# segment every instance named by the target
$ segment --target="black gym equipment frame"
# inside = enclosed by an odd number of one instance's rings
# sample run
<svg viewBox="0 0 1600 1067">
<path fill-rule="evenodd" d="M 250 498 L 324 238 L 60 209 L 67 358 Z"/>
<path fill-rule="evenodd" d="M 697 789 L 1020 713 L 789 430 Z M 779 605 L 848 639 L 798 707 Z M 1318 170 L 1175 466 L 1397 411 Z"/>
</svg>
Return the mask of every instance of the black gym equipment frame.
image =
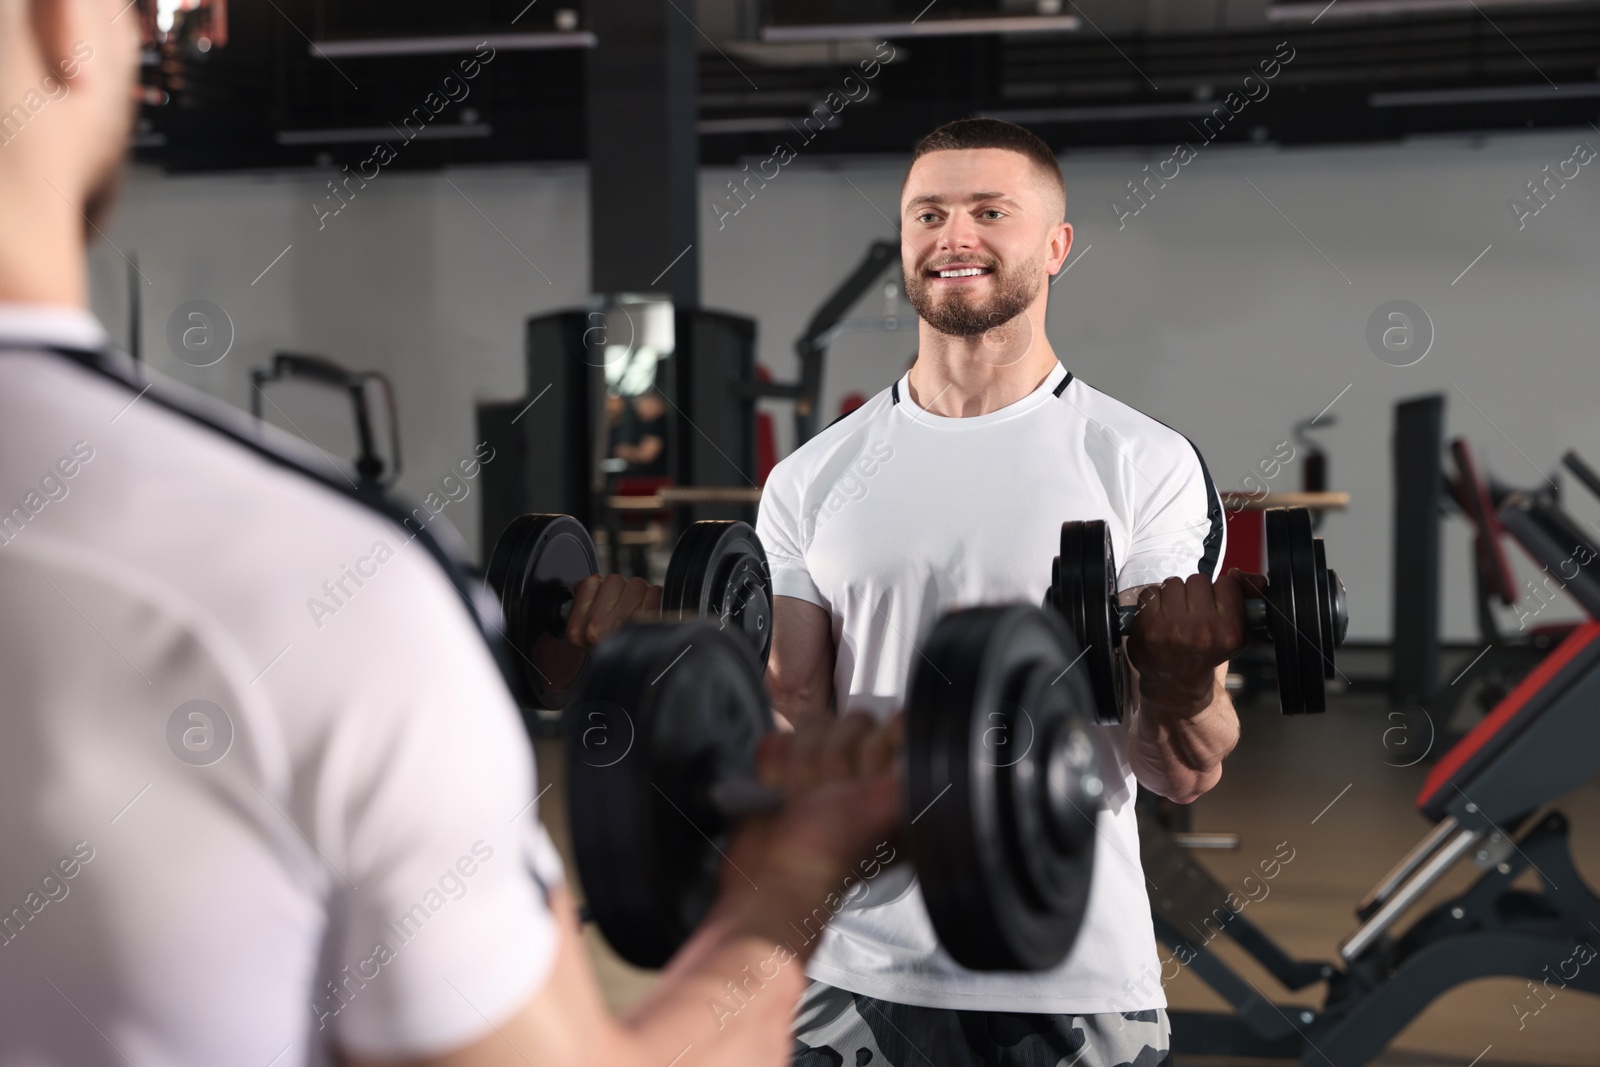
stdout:
<svg viewBox="0 0 1600 1067">
<path fill-rule="evenodd" d="M 368 482 L 358 484 L 324 454 L 290 437 L 270 441 L 263 432 L 264 422 L 174 379 L 170 379 L 113 347 L 89 348 L 0 337 L 0 352 L 49 353 L 64 358 L 103 378 L 118 383 L 137 400 L 143 398 L 282 469 L 287 470 L 375 513 L 410 536 L 431 557 L 466 607 L 509 691 L 521 703 L 527 699 L 518 660 L 522 655 L 506 641 L 499 610 L 478 574 L 464 561 L 465 547 L 448 523 L 432 528 L 417 519 L 418 508 L 407 508 L 402 499 Z"/>
<path fill-rule="evenodd" d="M 1374 888 L 1355 910 L 1362 924 L 1340 945 L 1338 962 L 1296 960 L 1247 920 L 1225 907 L 1226 891 L 1151 819 L 1140 820 L 1143 869 L 1162 889 L 1151 898 L 1156 934 L 1234 1009 L 1233 1013 L 1170 1010 L 1175 1054 L 1292 1057 L 1303 1067 L 1331 1063 L 1353 1067 L 1369 1062 L 1434 999 L 1461 983 L 1492 976 L 1522 977 L 1600 995 L 1600 966 L 1577 965 L 1571 975 L 1562 966 L 1600 951 L 1600 896 L 1584 882 L 1571 857 L 1566 816 L 1544 806 L 1600 772 L 1600 723 L 1592 713 L 1600 698 L 1600 622 L 1588 621 L 1574 631 L 1471 732 L 1440 758 L 1417 800 L 1417 808 L 1436 825 Z M 1562 548 L 1563 517 L 1551 502 L 1513 495 L 1498 510 L 1505 527 L 1541 565 L 1557 569 L 1569 550 Z M 1274 1003 L 1212 953 L 1190 941 L 1190 932 L 1210 929 L 1205 941 L 1225 932 L 1289 991 L 1326 981 L 1326 997 L 1321 1010 Z M 1396 923 L 1462 858 L 1470 858 L 1483 872 L 1466 890 L 1434 907 L 1396 935 Z M 1600 578 L 1583 571 L 1568 586 L 1581 604 L 1600 606 Z M 1511 888 L 1529 870 L 1540 882 L 1537 891 Z"/>
<path fill-rule="evenodd" d="M 1445 398 L 1441 393 L 1404 401 L 1396 406 L 1393 443 L 1394 491 L 1393 595 L 1391 701 L 1396 708 L 1428 703 L 1437 691 L 1439 675 L 1440 585 L 1441 548 L 1438 516 L 1444 485 L 1442 459 Z"/>
<path fill-rule="evenodd" d="M 362 484 L 381 489 L 392 488 L 397 482 L 401 469 L 397 406 L 393 385 L 385 374 L 374 371 L 352 371 L 325 357 L 277 352 L 269 368 L 251 369 L 251 415 L 260 420 L 263 416 L 261 402 L 265 395 L 263 387 L 272 382 L 290 379 L 300 379 L 347 393 L 351 405 L 359 452 L 353 464 Z M 389 432 L 391 461 L 385 478 L 385 465 L 374 446 L 373 422 L 367 392 L 369 381 L 378 383 L 383 393 Z"/>
<path fill-rule="evenodd" d="M 476 409 L 477 433 L 502 458 L 485 467 L 482 481 L 480 555 L 486 562 L 503 532 L 517 516 L 529 513 L 568 514 L 590 529 L 603 527 L 605 483 L 596 477 L 598 454 L 596 428 L 605 422 L 599 404 L 605 390 L 603 358 L 592 312 L 570 309 L 528 318 L 525 339 L 526 390 L 515 400 L 479 402 Z M 745 316 L 705 309 L 679 307 L 674 310 L 675 347 L 655 385 L 670 404 L 667 450 L 678 486 L 754 488 L 756 475 L 755 398 L 746 388 L 754 377 L 756 324 Z M 679 526 L 706 519 L 732 519 L 755 524 L 753 504 L 700 504 L 677 509 Z"/>
<path fill-rule="evenodd" d="M 749 380 L 742 388 L 744 395 L 754 398 L 790 399 L 794 401 L 794 445 L 796 449 L 816 435 L 824 364 L 828 345 L 835 329 L 849 310 L 887 269 L 900 262 L 900 249 L 896 242 L 878 240 L 871 243 L 859 264 L 820 305 L 794 346 L 801 367 L 799 380 L 787 382 Z"/>
</svg>

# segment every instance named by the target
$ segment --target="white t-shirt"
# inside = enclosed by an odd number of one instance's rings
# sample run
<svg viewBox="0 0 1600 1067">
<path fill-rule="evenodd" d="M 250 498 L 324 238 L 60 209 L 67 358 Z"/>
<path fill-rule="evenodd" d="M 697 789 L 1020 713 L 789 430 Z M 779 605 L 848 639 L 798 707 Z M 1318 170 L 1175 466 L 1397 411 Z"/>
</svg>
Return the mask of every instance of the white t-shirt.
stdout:
<svg viewBox="0 0 1600 1067">
<path fill-rule="evenodd" d="M 1040 604 L 1064 520 L 1102 518 L 1109 522 L 1122 588 L 1219 568 L 1225 542 L 1219 497 L 1195 447 L 1179 433 L 1072 378 L 1059 364 L 1033 393 L 1002 409 L 971 418 L 942 418 L 915 405 L 905 377 L 815 437 L 772 469 L 764 489 L 757 529 L 770 563 L 775 595 L 806 599 L 830 612 L 837 658 L 834 683 L 838 706 L 886 715 L 902 705 L 916 644 L 942 615 L 956 608 L 1018 601 Z M 807 969 L 811 977 L 851 991 L 899 1003 L 957 1009 L 1081 1014 L 1165 1007 L 1133 809 L 1137 783 L 1126 757 L 1127 729 L 1103 726 L 1101 756 L 1107 807 L 1100 817 L 1088 912 L 1075 948 L 1057 968 L 1041 973 L 979 973 L 958 966 L 937 942 L 917 887 L 865 898 L 866 907 L 839 912 Z"/>
<path fill-rule="evenodd" d="M 562 882 L 561 863 L 536 817 L 532 753 L 514 704 L 460 594 L 413 535 L 377 513 L 59 355 L 0 351 L 0 705 L 0 1067 L 326 1065 L 334 1045 L 371 1056 L 421 1055 L 465 1045 L 491 1032 L 539 990 L 553 962 L 557 931 L 540 887 Z M 0 305 L 0 337 L 97 348 L 105 337 L 83 311 Z"/>
</svg>

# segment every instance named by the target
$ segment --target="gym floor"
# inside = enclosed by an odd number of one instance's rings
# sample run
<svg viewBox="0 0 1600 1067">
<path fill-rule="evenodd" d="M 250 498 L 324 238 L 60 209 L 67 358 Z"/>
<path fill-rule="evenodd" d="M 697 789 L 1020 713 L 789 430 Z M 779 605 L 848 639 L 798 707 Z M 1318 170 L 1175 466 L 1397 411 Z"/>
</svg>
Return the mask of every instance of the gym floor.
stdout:
<svg viewBox="0 0 1600 1067">
<path fill-rule="evenodd" d="M 1243 913 L 1299 959 L 1334 959 L 1339 941 L 1355 929 L 1354 905 L 1430 827 L 1411 805 L 1433 761 L 1402 768 L 1428 740 L 1426 722 L 1391 719 L 1388 701 L 1379 695 L 1331 695 L 1327 714 L 1286 720 L 1265 697 L 1243 713 L 1243 739 L 1227 763 L 1222 783 L 1194 806 L 1194 830 L 1237 832 L 1240 848 L 1195 853 L 1222 884 L 1234 886 L 1286 841 L 1295 856 L 1269 884 L 1269 893 Z M 1520 1018 L 1514 1007 L 1535 1008 L 1522 979 L 1487 979 L 1459 987 L 1435 1002 L 1373 1063 L 1382 1067 L 1493 1067 L 1500 1064 L 1592 1065 L 1600 1062 L 1600 1000 L 1577 993 L 1557 993 L 1538 1014 Z M 1556 805 L 1572 819 L 1575 862 L 1591 885 L 1600 885 L 1600 782 L 1591 781 Z M 617 961 L 591 929 L 586 933 L 606 995 L 613 1007 L 626 1007 L 650 987 L 651 976 Z M 571 870 L 559 742 L 543 742 L 538 751 L 540 781 L 557 783 L 540 805 Z M 1297 995 L 1285 991 L 1223 937 L 1211 947 L 1275 1001 L 1316 1007 L 1323 994 L 1320 984 Z M 1185 968 L 1166 988 L 1173 1008 L 1222 1009 L 1225 1003 Z M 1478 872 L 1464 861 L 1422 902 L 1423 909 L 1462 890 Z M 1179 1058 L 1179 1066 L 1232 1062 L 1208 1058 Z M 1392 729 L 1421 734 L 1415 740 Z"/>
</svg>

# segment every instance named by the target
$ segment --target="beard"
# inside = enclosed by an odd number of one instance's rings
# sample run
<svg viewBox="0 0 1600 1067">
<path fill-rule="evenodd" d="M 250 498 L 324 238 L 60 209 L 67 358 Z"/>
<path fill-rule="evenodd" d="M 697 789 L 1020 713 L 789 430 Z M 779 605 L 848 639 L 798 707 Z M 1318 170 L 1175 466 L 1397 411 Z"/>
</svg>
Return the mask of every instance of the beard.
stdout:
<svg viewBox="0 0 1600 1067">
<path fill-rule="evenodd" d="M 936 279 L 929 277 L 926 271 L 939 269 L 939 264 L 932 264 L 905 275 L 905 292 L 917 315 L 938 332 L 954 337 L 975 338 L 1005 324 L 1024 312 L 1035 299 L 1042 270 L 1042 257 L 1037 257 L 1013 267 L 1003 268 L 991 257 L 969 257 L 945 261 L 978 264 L 992 269 L 994 293 L 988 300 L 973 302 L 967 294 L 958 291 L 947 294 L 942 300 L 934 299 L 933 290 Z"/>
</svg>

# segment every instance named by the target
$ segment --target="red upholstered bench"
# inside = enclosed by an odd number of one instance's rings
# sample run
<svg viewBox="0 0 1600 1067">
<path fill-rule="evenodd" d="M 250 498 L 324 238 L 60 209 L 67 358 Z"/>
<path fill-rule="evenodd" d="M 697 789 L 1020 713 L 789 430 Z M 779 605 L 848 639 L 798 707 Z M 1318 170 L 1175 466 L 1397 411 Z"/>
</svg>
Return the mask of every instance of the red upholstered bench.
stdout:
<svg viewBox="0 0 1600 1067">
<path fill-rule="evenodd" d="M 1600 666 L 1600 622 L 1590 621 L 1577 627 L 1511 691 L 1482 721 L 1444 755 L 1433 768 L 1415 802 L 1420 813 L 1437 822 L 1463 794 L 1474 797 L 1495 821 L 1513 818 L 1575 787 L 1600 768 L 1600 706 L 1572 706 L 1563 700 L 1575 684 Z M 1586 732 L 1576 780 L 1569 773 L 1562 782 L 1552 778 L 1558 766 L 1573 762 L 1562 758 L 1560 750 L 1571 746 Z M 1561 726 L 1570 716 L 1594 723 L 1576 735 L 1567 733 Z M 1529 735 L 1537 724 L 1549 736 Z M 1507 775 L 1512 781 L 1499 782 L 1499 775 Z"/>
</svg>

